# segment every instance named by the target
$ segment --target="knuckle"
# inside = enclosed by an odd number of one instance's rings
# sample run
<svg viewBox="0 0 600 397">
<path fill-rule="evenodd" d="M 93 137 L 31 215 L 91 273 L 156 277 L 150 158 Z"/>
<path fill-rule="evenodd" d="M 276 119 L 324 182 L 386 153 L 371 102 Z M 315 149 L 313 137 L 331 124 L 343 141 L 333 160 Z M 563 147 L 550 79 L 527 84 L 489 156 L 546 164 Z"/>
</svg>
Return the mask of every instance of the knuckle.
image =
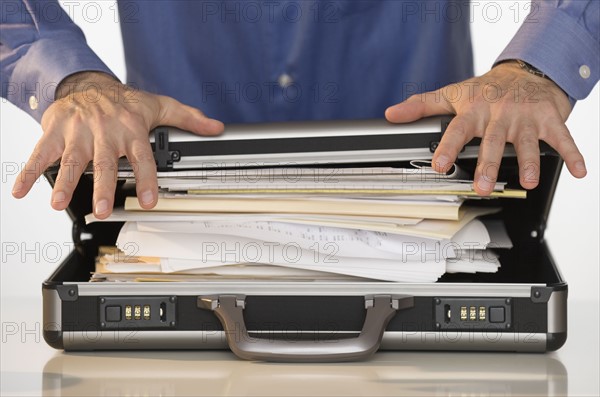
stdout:
<svg viewBox="0 0 600 397">
<path fill-rule="evenodd" d="M 143 192 L 147 190 L 152 190 L 156 191 L 158 188 L 158 186 L 156 182 L 156 178 L 149 175 L 140 175 L 136 174 L 135 179 L 136 177 L 136 190 L 139 192 Z"/>
<path fill-rule="evenodd" d="M 154 163 L 155 161 L 154 156 L 152 152 L 149 148 L 145 147 L 144 148 L 138 146 L 131 149 L 129 156 L 131 161 L 138 163 Z"/>
<path fill-rule="evenodd" d="M 117 174 L 116 169 L 110 169 L 96 168 L 94 165 L 94 190 L 98 189 L 98 187 L 108 186 L 116 184 L 117 178 Z"/>
<path fill-rule="evenodd" d="M 482 138 L 482 144 L 489 146 L 498 147 L 504 145 L 506 140 L 506 135 L 507 127 L 503 121 L 499 120 L 490 120 L 488 123 L 485 131 Z"/>
<path fill-rule="evenodd" d="M 529 147 L 532 146 L 538 145 L 538 138 L 534 135 L 530 133 L 521 133 L 518 137 L 516 141 L 519 146 Z"/>
<path fill-rule="evenodd" d="M 29 159 L 29 165 L 36 167 L 45 167 L 49 163 L 59 158 L 61 154 L 61 150 L 58 148 L 50 145 L 46 146 L 42 144 L 38 144 L 32 153 Z"/>
<path fill-rule="evenodd" d="M 420 103 L 427 102 L 428 97 L 428 93 L 420 93 L 418 94 L 414 94 L 409 97 L 405 102 L 412 103 Z"/>
<path fill-rule="evenodd" d="M 46 163 L 48 157 L 41 149 L 37 148 L 32 152 L 29 161 L 32 164 L 41 165 Z"/>
<path fill-rule="evenodd" d="M 35 147 L 35 150 L 49 154 L 56 154 L 56 153 L 60 154 L 64 150 L 63 141 L 61 137 L 52 136 L 48 136 L 48 134 L 44 134 L 37 143 Z"/>
<path fill-rule="evenodd" d="M 140 149 L 132 151 L 128 156 L 128 160 L 134 172 L 136 180 L 141 177 L 148 174 L 148 172 L 153 172 L 155 175 L 156 169 L 156 165 L 154 157 L 151 152 L 144 150 L 138 150 Z"/>
<path fill-rule="evenodd" d="M 78 153 L 74 151 L 70 151 L 64 153 L 61 159 L 61 165 L 63 166 L 67 165 L 72 166 L 82 166 L 84 162 L 85 161 L 83 156 Z"/>
<path fill-rule="evenodd" d="M 55 104 L 52 104 L 44 113 L 40 122 L 41 127 L 44 134 L 50 134 L 53 129 L 54 125 L 56 125 L 56 112 L 53 111 Z"/>
<path fill-rule="evenodd" d="M 542 115 L 544 124 L 547 126 L 565 126 L 566 129 L 565 123 L 563 119 L 557 112 L 553 111 L 546 114 Z"/>
<path fill-rule="evenodd" d="M 467 137 L 468 135 L 466 126 L 464 121 L 459 121 L 453 125 L 447 132 L 448 134 L 452 135 L 452 136 L 464 141 Z"/>
<path fill-rule="evenodd" d="M 94 159 L 93 163 L 94 165 L 94 169 L 99 169 L 105 171 L 109 171 L 116 170 L 117 168 L 117 161 L 107 156 L 99 156 Z"/>
<path fill-rule="evenodd" d="M 575 145 L 574 140 L 570 134 L 564 131 L 562 131 L 557 134 L 557 142 L 559 147 L 565 149 Z"/>
<path fill-rule="evenodd" d="M 81 167 L 77 166 L 74 166 L 70 164 L 62 164 L 61 162 L 61 166 L 57 177 L 56 184 L 59 186 L 67 187 L 75 185 L 78 181 L 81 174 Z"/>
<path fill-rule="evenodd" d="M 191 114 L 197 118 L 205 118 L 205 114 L 200 110 L 196 108 L 191 108 Z"/>
<path fill-rule="evenodd" d="M 482 143 L 484 146 L 493 147 L 498 147 L 503 146 L 505 142 L 504 138 L 501 134 L 494 132 L 486 132 L 482 138 Z"/>
<path fill-rule="evenodd" d="M 129 129 L 133 131 L 139 130 L 146 127 L 144 118 L 140 114 L 136 112 L 126 111 L 122 111 L 118 117 L 119 122 L 125 126 Z"/>
<path fill-rule="evenodd" d="M 506 121 L 504 121 L 505 117 L 497 117 L 488 121 L 486 129 L 491 132 L 504 131 L 508 128 Z M 501 112 L 501 116 L 507 113 Z"/>
</svg>

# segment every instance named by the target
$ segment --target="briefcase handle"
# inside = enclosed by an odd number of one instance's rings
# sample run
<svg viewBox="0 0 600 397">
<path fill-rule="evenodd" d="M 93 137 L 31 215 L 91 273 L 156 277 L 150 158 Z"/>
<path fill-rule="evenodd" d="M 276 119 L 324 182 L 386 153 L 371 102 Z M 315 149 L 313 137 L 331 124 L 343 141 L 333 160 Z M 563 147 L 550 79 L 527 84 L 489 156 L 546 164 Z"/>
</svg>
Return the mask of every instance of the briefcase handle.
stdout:
<svg viewBox="0 0 600 397">
<path fill-rule="evenodd" d="M 245 297 L 240 295 L 220 295 L 216 296 L 200 296 L 197 303 L 199 308 L 213 311 L 219 319 L 224 329 L 230 349 L 239 357 L 248 360 L 287 362 L 329 362 L 350 361 L 366 359 L 378 350 L 385 329 L 388 323 L 398 310 L 414 307 L 414 300 L 412 296 L 394 295 L 378 295 L 365 297 L 366 317 L 360 335 L 354 338 L 343 339 L 306 341 L 291 341 L 255 338 L 249 335 L 243 317 L 243 311 L 245 307 Z"/>
</svg>

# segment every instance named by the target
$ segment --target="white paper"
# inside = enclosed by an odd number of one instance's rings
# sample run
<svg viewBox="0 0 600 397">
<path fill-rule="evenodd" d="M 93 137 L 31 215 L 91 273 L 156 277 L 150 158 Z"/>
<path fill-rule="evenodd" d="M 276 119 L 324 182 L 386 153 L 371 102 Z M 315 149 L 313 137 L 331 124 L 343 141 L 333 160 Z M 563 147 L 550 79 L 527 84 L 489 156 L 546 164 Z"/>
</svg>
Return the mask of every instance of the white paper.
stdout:
<svg viewBox="0 0 600 397">
<path fill-rule="evenodd" d="M 317 223 L 327 226 L 328 223 L 348 223 L 352 224 L 361 223 L 383 224 L 390 225 L 415 225 L 422 221 L 422 219 L 414 218 L 357 216 L 337 215 L 299 214 L 288 213 L 282 214 L 256 213 L 246 214 L 228 213 L 226 214 L 214 213 L 207 214 L 203 213 L 187 213 L 171 212 L 149 211 L 126 211 L 121 207 L 114 209 L 110 216 L 104 219 L 98 219 L 91 213 L 85 216 L 86 224 L 97 222 L 114 222 L 137 221 L 166 222 L 191 221 L 201 222 L 206 221 L 232 221 L 234 222 L 268 220 L 279 221 L 293 223 Z"/>
</svg>

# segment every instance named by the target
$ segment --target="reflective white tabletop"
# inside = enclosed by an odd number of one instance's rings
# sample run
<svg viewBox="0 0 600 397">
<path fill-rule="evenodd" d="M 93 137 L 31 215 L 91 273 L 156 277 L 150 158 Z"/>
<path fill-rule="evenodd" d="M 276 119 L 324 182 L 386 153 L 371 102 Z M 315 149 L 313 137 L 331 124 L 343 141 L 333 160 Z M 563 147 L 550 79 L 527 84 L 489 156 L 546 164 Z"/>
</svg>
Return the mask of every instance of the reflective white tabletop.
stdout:
<svg viewBox="0 0 600 397">
<path fill-rule="evenodd" d="M 567 343 L 559 352 L 548 354 L 394 352 L 380 352 L 366 362 L 334 364 L 275 364 L 243 361 L 226 351 L 144 352 L 92 352 L 66 353 L 49 348 L 40 336 L 41 298 L 30 299 L 2 297 L 2 396 L 18 395 L 67 396 L 203 396 L 280 396 L 285 395 L 392 396 L 528 396 L 599 395 L 598 376 L 598 302 L 571 302 L 569 317 L 570 335 Z"/>
</svg>

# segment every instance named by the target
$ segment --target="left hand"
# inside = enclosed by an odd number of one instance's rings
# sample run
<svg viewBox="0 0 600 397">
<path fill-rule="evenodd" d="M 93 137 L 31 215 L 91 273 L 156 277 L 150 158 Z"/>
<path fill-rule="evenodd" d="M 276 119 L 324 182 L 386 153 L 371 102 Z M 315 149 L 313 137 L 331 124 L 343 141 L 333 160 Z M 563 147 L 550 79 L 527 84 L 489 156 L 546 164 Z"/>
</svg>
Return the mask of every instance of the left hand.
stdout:
<svg viewBox="0 0 600 397">
<path fill-rule="evenodd" d="M 545 141 L 562 156 L 570 173 L 577 178 L 583 178 L 587 173 L 584 160 L 565 124 L 572 109 L 566 94 L 552 81 L 525 71 L 516 62 L 510 61 L 498 65 L 485 74 L 460 83 L 447 86 L 436 91 L 411 96 L 406 101 L 388 108 L 385 113 L 387 120 L 396 123 L 410 122 L 429 116 L 448 114 L 455 114 L 431 160 L 436 171 L 444 172 L 452 165 L 465 144 L 475 137 L 482 137 L 474 180 L 474 188 L 479 195 L 486 196 L 493 191 L 506 142 L 511 142 L 516 149 L 521 187 L 533 190 L 538 184 L 540 173 L 540 161 L 539 140 Z"/>
</svg>

